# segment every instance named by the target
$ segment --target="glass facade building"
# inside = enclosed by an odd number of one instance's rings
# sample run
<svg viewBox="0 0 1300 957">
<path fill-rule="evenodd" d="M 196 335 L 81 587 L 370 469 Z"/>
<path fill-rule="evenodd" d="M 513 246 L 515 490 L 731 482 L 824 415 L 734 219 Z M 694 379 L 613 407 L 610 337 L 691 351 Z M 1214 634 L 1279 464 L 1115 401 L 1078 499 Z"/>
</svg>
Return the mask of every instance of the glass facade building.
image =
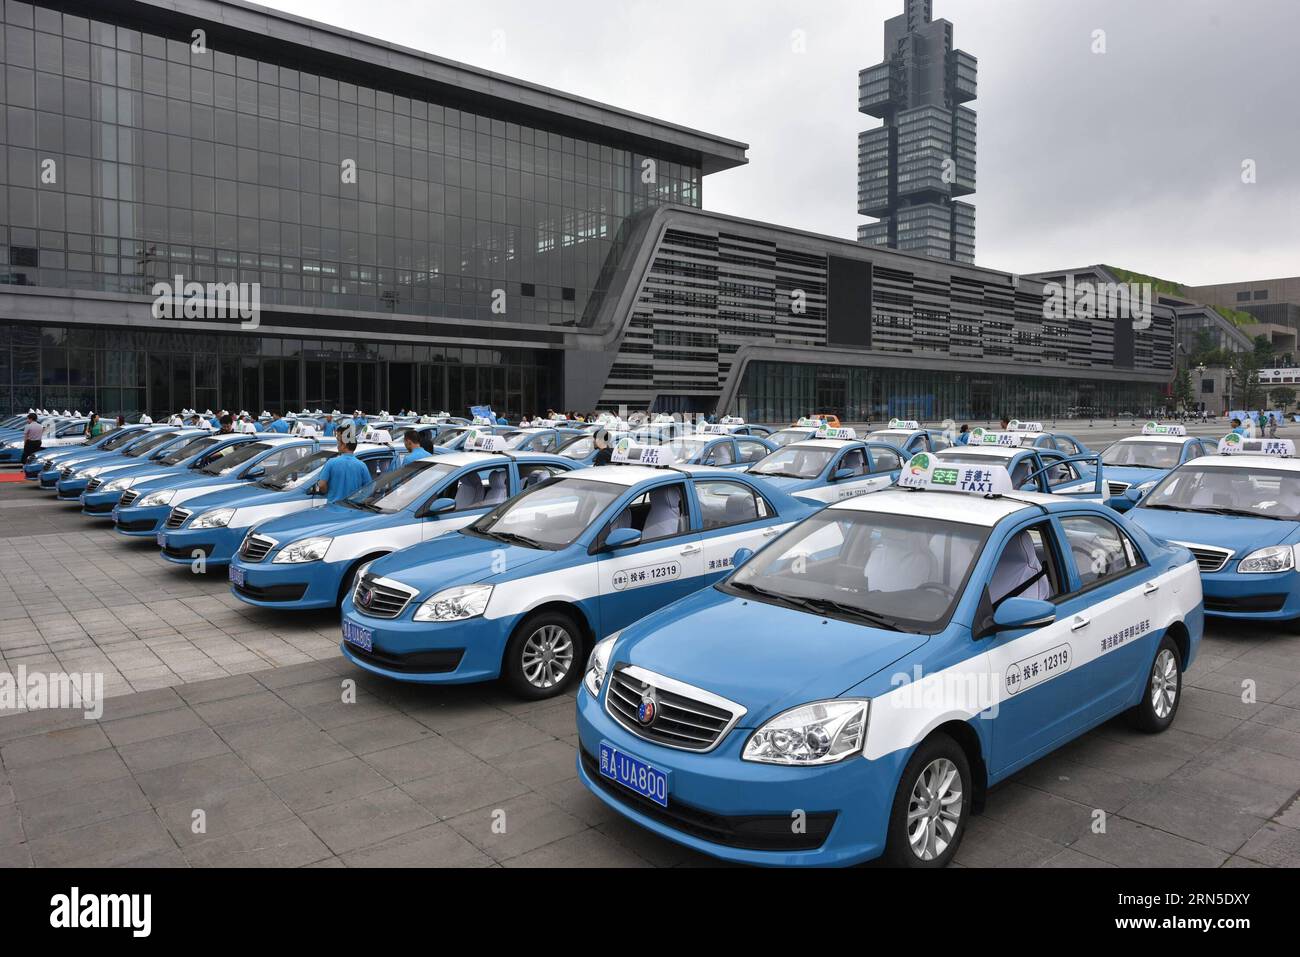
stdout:
<svg viewBox="0 0 1300 957">
<path fill-rule="evenodd" d="M 570 117 L 530 105 L 528 96 L 475 94 L 420 76 L 418 54 L 409 73 L 374 67 L 392 57 L 341 58 L 322 44 L 291 43 L 228 24 L 247 8 L 225 3 L 4 2 L 0 12 L 0 284 L 100 295 L 150 296 L 157 281 L 257 283 L 263 312 L 310 316 L 326 311 L 350 317 L 349 341 L 327 340 L 328 328 L 306 329 L 297 337 L 197 335 L 166 331 L 128 336 L 21 326 L 4 332 L 8 375 L 0 375 L 0 407 L 68 405 L 56 396 L 75 392 L 83 407 L 130 412 L 185 406 L 398 405 L 435 395 L 454 408 L 497 395 L 517 414 L 560 402 L 555 357 L 521 344 L 502 349 L 500 328 L 572 326 L 582 314 L 625 220 L 640 208 L 665 203 L 700 206 L 703 170 L 743 163 L 744 145 L 720 141 L 725 156 L 710 155 L 712 140 L 614 110 L 605 124 L 593 104 L 574 100 Z M 368 314 L 432 318 L 468 328 L 457 344 L 416 341 L 386 348 L 374 334 Z M 435 61 L 447 73 L 473 79 L 470 70 Z"/>
</svg>

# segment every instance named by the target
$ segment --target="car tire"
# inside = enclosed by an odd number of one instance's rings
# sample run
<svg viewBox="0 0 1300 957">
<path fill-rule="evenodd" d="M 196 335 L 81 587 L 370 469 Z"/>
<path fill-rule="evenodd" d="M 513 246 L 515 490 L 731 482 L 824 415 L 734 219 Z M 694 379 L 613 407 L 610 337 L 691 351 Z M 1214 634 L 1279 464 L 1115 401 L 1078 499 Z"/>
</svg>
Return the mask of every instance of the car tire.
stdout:
<svg viewBox="0 0 1300 957">
<path fill-rule="evenodd" d="M 502 676 L 510 690 L 520 697 L 529 700 L 542 700 L 563 694 L 574 686 L 583 666 L 583 633 L 573 616 L 562 611 L 546 611 L 529 617 L 518 627 L 507 645 L 502 662 Z"/>
<path fill-rule="evenodd" d="M 942 868 L 950 863 L 960 845 L 972 807 L 973 785 L 969 762 L 963 749 L 947 734 L 935 733 L 925 740 L 912 756 L 902 773 L 890 816 L 884 861 L 891 866 L 914 868 Z M 953 803 L 958 807 L 956 820 L 951 819 Z"/>
<path fill-rule="evenodd" d="M 1182 682 L 1182 657 L 1176 643 L 1166 634 L 1160 642 L 1143 688 L 1141 701 L 1126 713 L 1129 723 L 1138 730 L 1152 734 L 1161 733 L 1171 725 L 1176 715 L 1181 698 Z"/>
</svg>

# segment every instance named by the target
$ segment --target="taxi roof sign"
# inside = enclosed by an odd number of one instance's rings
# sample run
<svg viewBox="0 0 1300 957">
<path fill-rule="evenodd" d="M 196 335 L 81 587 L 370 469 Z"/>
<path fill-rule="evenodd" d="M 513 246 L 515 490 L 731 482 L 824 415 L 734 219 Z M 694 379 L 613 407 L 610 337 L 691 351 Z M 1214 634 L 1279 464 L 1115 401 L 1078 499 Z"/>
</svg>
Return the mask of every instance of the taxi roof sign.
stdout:
<svg viewBox="0 0 1300 957">
<path fill-rule="evenodd" d="M 722 435 L 730 434 L 736 427 L 732 425 L 719 423 L 714 424 L 710 423 L 706 423 L 700 427 L 699 434 Z"/>
<path fill-rule="evenodd" d="M 794 427 L 801 428 L 809 428 L 818 429 L 824 427 L 826 424 L 825 420 L 815 417 L 801 417 L 797 422 Z"/>
<path fill-rule="evenodd" d="M 888 429 L 917 431 L 921 428 L 918 421 L 913 420 L 891 419 L 889 423 Z"/>
<path fill-rule="evenodd" d="M 971 431 L 971 437 L 968 444 L 975 446 L 994 447 L 1019 447 L 1022 443 L 1022 435 L 1010 432 L 1000 432 L 977 428 Z"/>
<path fill-rule="evenodd" d="M 1187 432 L 1185 426 L 1179 425 L 1162 425 L 1154 421 L 1145 424 L 1142 430 L 1142 436 L 1159 436 L 1182 437 L 1186 436 Z"/>
<path fill-rule="evenodd" d="M 506 451 L 506 441 L 500 436 L 478 430 L 473 428 L 467 436 L 463 447 L 468 451 L 473 451 L 494 453 Z"/>
<path fill-rule="evenodd" d="M 1219 441 L 1218 452 L 1222 455 L 1245 454 L 1257 454 L 1287 458 L 1295 456 L 1295 443 L 1288 439 L 1248 439 L 1237 433 L 1230 433 Z"/>
<path fill-rule="evenodd" d="M 1009 473 L 1006 468 L 998 465 L 970 464 L 947 464 L 930 453 L 922 452 L 912 457 L 904 466 L 898 482 L 899 486 L 904 488 L 981 495 L 997 495 L 1010 494 L 1015 490 Z"/>
<path fill-rule="evenodd" d="M 611 461 L 616 464 L 633 464 L 655 467 L 667 464 L 665 449 L 660 446 L 645 446 L 637 444 L 625 437 L 620 439 L 615 443 L 611 456 Z"/>
<path fill-rule="evenodd" d="M 847 427 L 837 428 L 833 428 L 824 424 L 819 427 L 814 436 L 817 439 L 846 440 L 855 440 L 858 438 L 856 430 Z"/>
<path fill-rule="evenodd" d="M 1017 420 L 1013 420 L 1008 423 L 1008 431 L 1013 432 L 1029 432 L 1040 433 L 1045 431 L 1043 422 L 1026 422 Z"/>
</svg>

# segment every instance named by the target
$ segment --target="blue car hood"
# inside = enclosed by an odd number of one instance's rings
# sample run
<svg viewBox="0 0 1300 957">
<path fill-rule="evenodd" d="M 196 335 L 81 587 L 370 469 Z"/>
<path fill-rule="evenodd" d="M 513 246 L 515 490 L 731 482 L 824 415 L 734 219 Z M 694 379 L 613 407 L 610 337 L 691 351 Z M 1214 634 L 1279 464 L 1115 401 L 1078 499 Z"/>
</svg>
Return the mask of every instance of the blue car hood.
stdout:
<svg viewBox="0 0 1300 957">
<path fill-rule="evenodd" d="M 754 478 L 771 487 L 790 494 L 805 490 L 809 487 L 816 484 L 816 479 L 793 478 L 784 476 L 773 476 L 769 477 L 758 473 L 748 473 Z"/>
<path fill-rule="evenodd" d="M 151 491 L 164 489 L 169 490 L 182 489 L 195 486 L 208 485 L 243 484 L 246 480 L 241 480 L 236 475 L 221 476 L 204 473 L 198 470 L 186 469 L 180 474 L 167 474 L 140 484 L 136 488 Z"/>
<path fill-rule="evenodd" d="M 335 537 L 341 534 L 353 534 L 407 524 L 415 521 L 412 511 L 404 510 L 393 513 L 374 513 L 334 503 L 269 520 L 256 526 L 257 531 L 281 542 L 297 541 L 303 538 L 318 536 Z"/>
<path fill-rule="evenodd" d="M 812 701 L 836 697 L 925 644 L 927 636 L 881 630 L 851 622 L 823 618 L 797 610 L 728 595 L 715 588 L 706 588 L 658 611 L 625 629 L 613 655 L 617 662 L 630 663 L 718 694 L 744 706 L 748 711 L 739 726 L 751 728 L 785 710 Z"/>
<path fill-rule="evenodd" d="M 1168 474 L 1170 470 L 1112 466 L 1103 466 L 1103 480 L 1120 482 L 1132 485 L 1142 485 L 1152 482 L 1158 482 Z"/>
<path fill-rule="evenodd" d="M 495 577 L 495 584 L 514 576 L 519 569 L 547 558 L 554 558 L 556 552 L 510 545 L 465 534 L 451 533 L 380 558 L 370 568 L 372 574 L 391 578 L 419 590 L 423 596 L 451 586 L 476 583 Z M 503 581 L 501 588 L 510 588 L 510 581 Z"/>
<path fill-rule="evenodd" d="M 1129 520 L 1157 538 L 1232 549 L 1236 560 L 1255 550 L 1273 545 L 1294 542 L 1300 529 L 1300 523 L 1235 515 L 1218 515 L 1164 510 L 1138 507 L 1128 513 Z"/>
<path fill-rule="evenodd" d="M 287 500 L 294 496 L 309 497 L 303 488 L 295 488 L 278 490 L 265 488 L 254 483 L 241 483 L 209 492 L 195 498 L 186 503 L 186 507 L 192 511 L 204 510 L 221 507 L 238 507 L 243 508 L 264 505 Z"/>
</svg>

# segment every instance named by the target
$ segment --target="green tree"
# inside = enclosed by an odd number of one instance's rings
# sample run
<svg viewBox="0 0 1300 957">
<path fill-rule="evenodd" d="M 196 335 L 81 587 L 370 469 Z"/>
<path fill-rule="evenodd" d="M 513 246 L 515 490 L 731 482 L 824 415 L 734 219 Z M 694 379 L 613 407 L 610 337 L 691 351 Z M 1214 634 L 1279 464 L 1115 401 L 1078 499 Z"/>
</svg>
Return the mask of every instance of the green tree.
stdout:
<svg viewBox="0 0 1300 957">
<path fill-rule="evenodd" d="M 1269 393 L 1269 397 L 1273 405 L 1284 410 L 1295 404 L 1297 394 L 1294 388 L 1285 386 L 1272 389 Z"/>
<path fill-rule="evenodd" d="M 1259 371 L 1260 367 L 1258 355 L 1254 352 L 1244 352 L 1237 356 L 1233 366 L 1237 381 L 1238 408 L 1247 411 L 1253 410 L 1265 397 L 1260 384 Z"/>
<path fill-rule="evenodd" d="M 1177 375 L 1173 384 L 1173 397 L 1175 401 L 1175 406 L 1186 410 L 1191 409 L 1194 399 L 1193 384 L 1190 369 L 1183 368 Z"/>
</svg>

